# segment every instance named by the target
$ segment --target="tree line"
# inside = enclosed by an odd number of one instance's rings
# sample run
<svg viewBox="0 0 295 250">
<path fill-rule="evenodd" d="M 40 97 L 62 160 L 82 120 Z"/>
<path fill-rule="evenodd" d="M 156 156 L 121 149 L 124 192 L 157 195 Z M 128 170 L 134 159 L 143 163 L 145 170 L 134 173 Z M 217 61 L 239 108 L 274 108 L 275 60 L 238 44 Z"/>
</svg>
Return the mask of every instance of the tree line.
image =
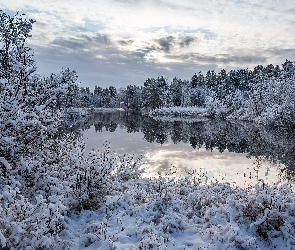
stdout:
<svg viewBox="0 0 295 250">
<path fill-rule="evenodd" d="M 191 80 L 185 80 L 175 77 L 171 82 L 166 78 L 162 76 L 155 78 L 150 78 L 145 81 L 143 86 L 129 85 L 125 88 L 116 89 L 113 85 L 107 88 L 96 86 L 93 92 L 87 87 L 86 88 L 76 86 L 69 91 L 65 100 L 65 106 L 82 107 L 95 107 L 93 108 L 105 107 L 115 108 L 122 107 L 130 109 L 143 110 L 151 110 L 159 108 L 176 107 L 204 107 L 211 111 L 214 117 L 220 117 L 224 116 L 237 119 L 252 120 L 263 117 L 264 120 L 272 120 L 281 125 L 295 122 L 295 94 L 295 65 L 293 61 L 286 60 L 281 67 L 270 64 L 265 67 L 261 65 L 256 66 L 253 70 L 248 69 L 232 70 L 228 72 L 223 70 L 217 73 L 213 70 L 209 71 L 204 75 L 200 72 L 193 75 Z"/>
</svg>

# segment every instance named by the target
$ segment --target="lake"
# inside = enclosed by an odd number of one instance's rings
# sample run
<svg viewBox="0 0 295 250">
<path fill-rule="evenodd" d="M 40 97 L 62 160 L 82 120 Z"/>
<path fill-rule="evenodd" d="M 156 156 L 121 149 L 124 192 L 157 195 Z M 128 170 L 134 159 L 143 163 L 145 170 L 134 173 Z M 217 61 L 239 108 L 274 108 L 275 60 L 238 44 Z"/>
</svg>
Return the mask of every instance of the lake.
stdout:
<svg viewBox="0 0 295 250">
<path fill-rule="evenodd" d="M 203 182 L 208 182 L 212 181 L 227 182 L 243 187 L 254 184 L 262 180 L 269 183 L 294 178 L 294 159 L 295 139 L 292 129 L 284 128 L 274 128 L 262 127 L 252 124 L 223 121 L 193 121 L 195 122 L 156 119 L 134 112 L 115 112 L 103 112 L 95 113 L 80 124 L 86 144 L 86 150 L 102 148 L 105 140 L 111 141 L 112 149 L 116 154 L 127 153 L 137 155 L 142 154 L 144 162 L 143 166 L 146 170 L 145 176 L 157 176 L 160 170 L 162 175 L 178 176 L 195 175 Z"/>
</svg>

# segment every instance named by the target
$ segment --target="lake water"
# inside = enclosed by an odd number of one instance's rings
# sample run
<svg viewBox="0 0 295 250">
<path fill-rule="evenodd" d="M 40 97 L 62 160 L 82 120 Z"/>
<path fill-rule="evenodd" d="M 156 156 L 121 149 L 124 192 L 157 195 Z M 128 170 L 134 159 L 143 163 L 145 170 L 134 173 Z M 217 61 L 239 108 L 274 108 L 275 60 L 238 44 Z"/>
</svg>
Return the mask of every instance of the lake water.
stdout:
<svg viewBox="0 0 295 250">
<path fill-rule="evenodd" d="M 83 134 L 86 144 L 86 150 L 102 148 L 105 140 L 111 141 L 112 149 L 116 154 L 126 153 L 144 156 L 144 167 L 146 171 L 145 176 L 157 176 L 159 171 L 164 175 L 175 173 L 171 176 L 185 176 L 192 173 L 196 175 L 204 182 L 216 181 L 227 182 L 244 187 L 262 180 L 269 183 L 287 179 L 293 179 L 295 139 L 292 130 L 284 128 L 266 128 L 243 123 L 208 121 L 191 122 L 162 120 L 155 119 L 135 113 L 117 112 L 108 112 L 96 113 L 82 124 Z"/>
</svg>

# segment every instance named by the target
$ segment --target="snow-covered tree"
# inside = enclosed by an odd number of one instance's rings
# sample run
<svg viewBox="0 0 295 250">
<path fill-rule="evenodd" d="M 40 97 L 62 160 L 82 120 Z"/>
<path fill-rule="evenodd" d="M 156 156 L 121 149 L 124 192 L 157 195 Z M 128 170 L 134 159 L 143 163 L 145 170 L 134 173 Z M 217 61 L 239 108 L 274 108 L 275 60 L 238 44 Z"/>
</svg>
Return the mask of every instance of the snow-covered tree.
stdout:
<svg viewBox="0 0 295 250">
<path fill-rule="evenodd" d="M 143 91 L 143 107 L 145 108 L 149 108 L 153 109 L 163 107 L 167 104 L 167 100 L 168 88 L 167 80 L 163 77 L 159 77 L 156 79 L 152 78 L 145 81 Z"/>
<path fill-rule="evenodd" d="M 58 138 L 58 129 L 61 124 L 61 113 L 59 109 L 58 100 L 62 100 L 66 95 L 68 88 L 74 84 L 77 77 L 75 71 L 63 70 L 57 74 L 52 74 L 48 77 L 42 77 L 37 74 L 34 60 L 30 48 L 26 47 L 26 41 L 32 28 L 33 21 L 25 19 L 21 14 L 11 17 L 0 10 L 0 49 L 1 53 L 0 62 L 0 145 L 0 225 L 1 229 L 0 244 L 2 248 L 20 249 L 29 246 L 36 248 L 49 248 L 53 243 L 53 236 L 63 228 L 63 216 L 66 210 L 65 204 L 71 204 L 66 199 L 70 187 L 66 164 L 73 146 L 74 140 Z M 71 168 L 75 169 L 75 164 L 72 164 Z M 72 161 L 78 158 L 72 157 Z"/>
</svg>

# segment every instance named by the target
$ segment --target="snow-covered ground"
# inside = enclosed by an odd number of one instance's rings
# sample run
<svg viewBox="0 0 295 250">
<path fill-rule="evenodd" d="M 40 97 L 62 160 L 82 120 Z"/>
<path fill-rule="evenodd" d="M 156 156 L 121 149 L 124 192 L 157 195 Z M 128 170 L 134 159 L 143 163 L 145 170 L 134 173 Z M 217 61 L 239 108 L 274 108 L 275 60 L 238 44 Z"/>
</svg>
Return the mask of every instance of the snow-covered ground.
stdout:
<svg viewBox="0 0 295 250">
<path fill-rule="evenodd" d="M 124 111 L 124 109 L 122 108 L 76 108 L 73 107 L 65 109 L 64 114 L 65 115 L 72 115 L 70 114 L 81 117 L 80 116 L 84 117 L 90 115 L 91 113 L 98 112 L 111 112 L 120 111 Z"/>
<path fill-rule="evenodd" d="M 277 184 L 270 186 L 265 185 L 261 182 L 255 186 L 243 189 L 220 183 L 202 184 L 197 176 L 192 176 L 181 179 L 165 179 L 160 174 L 158 178 L 130 179 L 123 182 L 113 182 L 113 192 L 100 202 L 98 210 L 83 210 L 79 213 L 74 213 L 66 219 L 66 228 L 59 236 L 59 246 L 63 249 L 276 249 L 295 249 L 295 233 L 294 229 L 295 217 L 295 195 L 290 187 L 291 183 Z"/>
<path fill-rule="evenodd" d="M 192 120 L 192 118 L 194 118 L 198 120 L 205 120 L 211 117 L 210 113 L 209 112 L 206 108 L 196 107 L 170 107 L 168 108 L 161 108 L 153 110 L 148 114 L 152 116 L 153 117 L 163 117 L 167 117 L 175 119 L 182 119 L 182 120 L 186 118 L 190 120 Z"/>
</svg>

